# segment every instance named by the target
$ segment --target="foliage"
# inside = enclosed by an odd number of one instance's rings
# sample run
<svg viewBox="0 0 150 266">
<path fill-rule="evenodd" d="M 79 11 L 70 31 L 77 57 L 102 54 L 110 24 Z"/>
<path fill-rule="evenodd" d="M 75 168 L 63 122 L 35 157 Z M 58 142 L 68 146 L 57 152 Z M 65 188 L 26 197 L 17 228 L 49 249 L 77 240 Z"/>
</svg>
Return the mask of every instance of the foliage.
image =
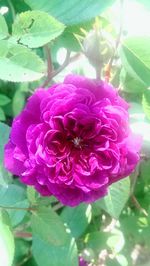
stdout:
<svg viewBox="0 0 150 266">
<path fill-rule="evenodd" d="M 117 4 L 115 0 L 81 0 L 67 1 L 55 0 L 51 1 L 47 0 L 0 0 L 0 7 L 0 151 L 0 265 L 11 266 L 77 266 L 79 255 L 92 266 L 104 265 L 109 266 L 127 266 L 138 265 L 148 266 L 150 262 L 150 223 L 149 219 L 150 209 L 150 91 L 150 36 L 131 36 L 128 31 L 123 30 L 122 19 L 125 6 Z M 38 86 L 46 87 L 63 79 L 66 74 L 71 71 L 95 78 L 95 73 L 100 78 L 108 80 L 115 86 L 119 88 L 119 92 L 130 104 L 130 121 L 132 130 L 136 133 L 140 133 L 143 137 L 142 158 L 136 170 L 131 176 L 111 185 L 107 197 L 90 204 L 82 204 L 74 208 L 63 206 L 53 197 L 43 199 L 32 187 L 28 188 L 19 182 L 17 177 L 12 175 L 5 170 L 3 160 L 4 146 L 8 139 L 12 120 L 23 108 L 27 99 Z M 141 11 L 150 12 L 150 5 L 148 0 L 135 0 L 134 4 L 140 7 Z M 115 17 L 114 9 L 121 16 L 121 20 Z M 147 21 L 142 28 L 148 28 Z M 120 28 L 118 33 L 116 21 Z"/>
</svg>

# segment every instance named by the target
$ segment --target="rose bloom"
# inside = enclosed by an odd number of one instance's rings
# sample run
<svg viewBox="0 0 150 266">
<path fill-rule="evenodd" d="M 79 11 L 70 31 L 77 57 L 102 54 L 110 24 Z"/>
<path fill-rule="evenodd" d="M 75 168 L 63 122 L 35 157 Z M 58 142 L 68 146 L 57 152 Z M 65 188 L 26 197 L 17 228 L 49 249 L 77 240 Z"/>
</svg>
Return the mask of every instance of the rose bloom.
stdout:
<svg viewBox="0 0 150 266">
<path fill-rule="evenodd" d="M 118 94 L 118 93 L 111 85 L 99 80 L 92 80 L 81 76 L 73 75 L 68 75 L 65 79 L 63 83 L 54 85 L 47 90 L 42 88 L 37 89 L 35 93 L 30 97 L 22 113 L 14 119 L 9 141 L 5 148 L 5 165 L 8 170 L 14 174 L 19 176 L 21 181 L 26 184 L 32 186 L 43 196 L 49 196 L 53 195 L 65 205 L 75 206 L 83 202 L 90 203 L 106 195 L 108 190 L 109 185 L 127 176 L 134 170 L 136 165 L 139 160 L 139 152 L 141 141 L 138 136 L 133 135 L 129 127 L 128 114 L 128 105 Z"/>
</svg>

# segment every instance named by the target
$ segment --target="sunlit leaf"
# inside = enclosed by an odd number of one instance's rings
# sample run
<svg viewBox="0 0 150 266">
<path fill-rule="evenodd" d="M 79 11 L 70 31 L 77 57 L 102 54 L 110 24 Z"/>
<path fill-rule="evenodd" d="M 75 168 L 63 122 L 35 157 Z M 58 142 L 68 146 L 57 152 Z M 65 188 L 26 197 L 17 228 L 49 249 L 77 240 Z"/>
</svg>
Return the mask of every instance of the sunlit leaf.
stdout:
<svg viewBox="0 0 150 266">
<path fill-rule="evenodd" d="M 125 178 L 113 184 L 109 187 L 109 191 L 107 196 L 106 196 L 102 199 L 95 202 L 94 204 L 98 209 L 98 207 L 103 209 L 104 210 L 113 217 L 117 219 L 118 219 L 120 215 L 122 210 L 126 203 L 129 197 L 130 191 L 130 182 L 129 178 Z"/>
<path fill-rule="evenodd" d="M 6 95 L 2 94 L 0 94 L 0 106 L 2 106 L 7 105 L 10 101 L 10 100 Z"/>
<path fill-rule="evenodd" d="M 0 121 L 5 121 L 6 119 L 5 113 L 4 112 L 2 108 L 0 106 Z"/>
<path fill-rule="evenodd" d="M 59 216 L 50 208 L 43 207 L 39 209 L 39 211 L 34 213 L 32 219 L 33 240 L 32 249 L 33 255 L 36 261 L 38 266 L 44 265 L 45 266 L 62 266 L 67 265 L 78 266 L 78 262 L 77 251 L 75 240 L 71 236 L 71 234 L 67 232 Z"/>
<path fill-rule="evenodd" d="M 142 100 L 142 104 L 144 112 L 147 118 L 150 119 L 150 90 L 148 90 L 144 92 Z"/>
<path fill-rule="evenodd" d="M 81 0 L 83 1 L 78 0 L 70 1 L 66 0 L 62 1 L 63 0 L 55 0 L 51 1 L 47 0 L 38 0 L 40 1 L 32 0 L 25 0 L 25 1 L 32 9 L 44 11 L 55 17 L 59 20 L 66 25 L 78 24 L 79 23 L 89 20 L 102 12 L 112 4 L 116 1 L 114 0 L 109 0 L 105 1 L 101 0 Z"/>
<path fill-rule="evenodd" d="M 33 255 L 38 266 L 44 265 L 45 266 L 62 266 L 66 265 L 71 266 L 78 266 L 78 262 L 77 249 L 76 244 L 74 239 L 68 236 L 68 240 L 66 241 L 65 245 L 61 246 L 55 246 L 47 242 L 42 240 L 40 237 L 36 236 L 34 236 L 33 239 L 32 249 Z"/>
<path fill-rule="evenodd" d="M 17 90 L 14 95 L 12 103 L 12 107 L 14 116 L 17 116 L 22 110 L 25 104 L 25 93 L 23 91 L 19 90 Z"/>
<path fill-rule="evenodd" d="M 136 79 L 138 79 L 143 82 L 144 82 L 146 86 L 150 86 L 150 44 L 149 46 L 150 41 L 150 37 L 129 37 L 123 42 L 120 53 L 123 65 L 127 71 L 132 76 Z"/>
<path fill-rule="evenodd" d="M 33 213 L 32 218 L 32 228 L 34 235 L 36 235 L 38 236 L 45 241 L 57 246 L 58 246 L 65 243 L 65 241 L 66 237 L 67 237 L 65 228 L 61 220 L 57 214 L 50 208 L 48 208 L 44 207 L 40 208 L 38 212 Z"/>
<path fill-rule="evenodd" d="M 56 19 L 49 15 L 45 12 L 39 11 L 26 11 L 28 12 L 21 13 L 16 19 L 13 25 L 13 36 L 18 40 L 20 44 L 22 44 L 26 45 L 31 48 L 36 48 L 44 45 L 54 39 L 62 33 L 64 29 L 64 25 L 56 20 Z"/>
<path fill-rule="evenodd" d="M 13 235 L 3 216 L 2 212 L 0 212 L 0 252 L 1 250 L 0 257 L 0 265 L 11 266 L 12 266 L 13 259 L 14 255 L 15 246 L 14 245 L 14 240 Z"/>
<path fill-rule="evenodd" d="M 123 91 L 134 94 L 139 94 L 137 95 L 144 93 L 142 92 L 146 89 L 146 85 L 145 84 L 141 82 L 137 79 L 134 78 L 130 75 L 123 69 L 122 70 L 120 76 L 121 85 L 123 89 Z"/>
<path fill-rule="evenodd" d="M 0 14 L 0 40 L 6 38 L 8 35 L 8 30 L 6 22 L 3 16 Z"/>
<path fill-rule="evenodd" d="M 91 209 L 91 205 L 81 204 L 80 205 L 74 208 L 66 207 L 63 210 L 61 214 L 61 217 L 63 221 L 70 229 L 72 234 L 75 238 L 80 236 L 85 230 L 90 222 L 92 217 Z"/>
<path fill-rule="evenodd" d="M 45 75 L 46 67 L 43 61 L 34 52 L 27 48 L 17 44 L 13 44 L 7 41 L 1 40 L 3 41 L 0 41 L 0 55 L 1 55 L 1 42 L 3 51 L 1 56 L 0 57 L 0 70 L 1 68 L 0 75 L 0 79 L 8 81 L 19 82 L 32 81 L 37 80 L 41 78 Z M 5 52 L 4 49 L 4 44 L 6 47 Z"/>
<path fill-rule="evenodd" d="M 8 212 L 13 226 L 15 226 L 19 224 L 21 222 L 25 215 L 27 211 L 19 209 L 20 208 L 26 208 L 30 205 L 29 204 L 26 198 L 26 194 L 25 190 L 21 187 L 16 185 L 10 184 L 6 186 L 0 186 L 0 206 L 6 207 L 12 207 L 12 209 L 10 209 L 8 208 Z"/>
</svg>

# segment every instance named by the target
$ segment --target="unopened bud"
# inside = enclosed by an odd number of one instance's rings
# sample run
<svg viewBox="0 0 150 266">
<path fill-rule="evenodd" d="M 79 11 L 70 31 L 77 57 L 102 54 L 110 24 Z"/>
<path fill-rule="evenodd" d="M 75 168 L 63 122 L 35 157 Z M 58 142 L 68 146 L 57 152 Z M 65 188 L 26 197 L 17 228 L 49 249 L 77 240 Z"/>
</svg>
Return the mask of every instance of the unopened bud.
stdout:
<svg viewBox="0 0 150 266">
<path fill-rule="evenodd" d="M 87 56 L 91 64 L 95 67 L 99 66 L 101 67 L 108 63 L 114 52 L 114 45 L 112 40 L 108 33 L 98 30 L 94 30 L 90 31 L 84 40 L 83 46 L 85 55 Z"/>
</svg>

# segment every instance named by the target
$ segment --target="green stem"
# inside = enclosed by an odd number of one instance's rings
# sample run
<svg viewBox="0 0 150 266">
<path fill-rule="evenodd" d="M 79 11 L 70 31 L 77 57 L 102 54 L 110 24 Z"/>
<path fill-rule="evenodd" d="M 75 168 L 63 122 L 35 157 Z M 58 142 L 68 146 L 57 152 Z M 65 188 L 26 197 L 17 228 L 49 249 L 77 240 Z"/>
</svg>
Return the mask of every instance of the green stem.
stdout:
<svg viewBox="0 0 150 266">
<path fill-rule="evenodd" d="M 26 208 L 19 207 L 7 206 L 1 206 L 0 204 L 0 208 L 4 209 L 13 210 L 19 210 L 30 211 L 34 211 L 37 209 L 32 207 Z"/>
<path fill-rule="evenodd" d="M 137 199 L 133 194 L 131 197 L 131 200 L 134 206 L 142 213 L 147 217 L 148 217 L 148 215 L 147 211 L 143 208 L 141 206 Z"/>
<path fill-rule="evenodd" d="M 45 56 L 47 60 L 47 78 L 43 84 L 43 87 L 45 87 L 49 84 L 48 83 L 51 79 L 51 74 L 53 70 L 53 66 L 51 56 L 50 49 L 47 43 L 44 47 L 45 55 Z"/>
<path fill-rule="evenodd" d="M 13 22 L 15 19 L 16 15 L 14 7 L 11 1 L 12 0 L 7 0 L 10 10 L 12 14 Z"/>
<path fill-rule="evenodd" d="M 32 238 L 32 233 L 28 232 L 21 231 L 18 231 L 14 232 L 15 237 L 22 238 Z"/>
<path fill-rule="evenodd" d="M 123 31 L 124 15 L 124 0 L 120 0 L 120 23 L 118 35 L 116 39 L 115 47 L 112 57 L 111 57 L 109 62 L 107 66 L 106 77 L 106 81 L 108 81 L 108 83 L 110 79 L 110 75 L 114 59 L 118 49 L 119 45 L 121 41 L 122 31 Z"/>
<path fill-rule="evenodd" d="M 100 80 L 101 78 L 101 67 L 100 66 L 96 66 L 95 69 L 96 75 L 96 79 Z"/>
<path fill-rule="evenodd" d="M 53 210 L 56 211 L 63 207 L 64 206 L 60 203 L 56 204 L 54 207 L 53 205 Z"/>
<path fill-rule="evenodd" d="M 29 250 L 29 254 L 24 258 L 23 259 L 22 261 L 17 264 L 17 266 L 21 266 L 25 264 L 32 256 L 31 252 Z"/>
<path fill-rule="evenodd" d="M 45 81 L 42 86 L 43 87 L 47 87 L 51 80 L 53 78 L 66 68 L 70 63 L 72 63 L 80 58 L 81 54 L 79 53 L 75 54 L 74 56 L 70 57 L 70 51 L 67 50 L 66 58 L 65 59 L 63 64 L 57 69 L 56 70 L 54 69 Z"/>
</svg>

